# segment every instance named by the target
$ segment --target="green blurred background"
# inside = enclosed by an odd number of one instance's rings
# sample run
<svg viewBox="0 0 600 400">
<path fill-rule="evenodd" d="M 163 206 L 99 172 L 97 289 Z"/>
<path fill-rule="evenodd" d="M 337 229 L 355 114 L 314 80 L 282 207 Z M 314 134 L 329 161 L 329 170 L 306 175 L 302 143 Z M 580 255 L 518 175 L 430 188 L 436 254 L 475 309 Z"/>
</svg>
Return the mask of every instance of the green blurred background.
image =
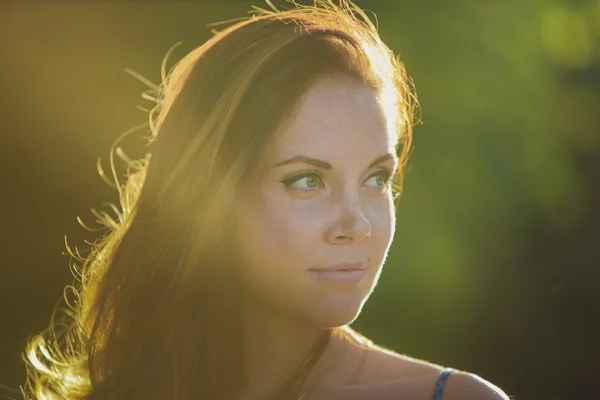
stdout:
<svg viewBox="0 0 600 400">
<path fill-rule="evenodd" d="M 543 0 L 355 1 L 377 15 L 383 40 L 402 58 L 415 82 L 423 113 L 423 124 L 415 128 L 415 147 L 398 216 L 397 235 L 381 281 L 354 327 L 379 343 L 409 355 L 477 373 L 518 399 L 541 400 L 599 399 L 600 315 L 600 60 L 600 0 L 547 1 Z M 15 387 L 24 380 L 24 367 L 19 357 L 28 336 L 44 328 L 64 285 L 71 281 L 63 240 L 82 248 L 95 235 L 78 226 L 76 216 L 93 226 L 90 208 L 118 198 L 96 173 L 96 158 L 102 157 L 106 169 L 110 146 L 121 132 L 146 120 L 147 115 L 135 107 L 153 105 L 139 96 L 146 86 L 123 71 L 129 67 L 158 84 L 161 60 L 171 45 L 183 41 L 169 60 L 176 60 L 211 36 L 207 23 L 243 16 L 251 5 L 267 6 L 262 0 L 200 2 L 134 1 L 106 2 L 11 2 L 0 5 L 0 95 L 0 207 L 2 218 L 0 280 L 0 383 Z"/>
</svg>

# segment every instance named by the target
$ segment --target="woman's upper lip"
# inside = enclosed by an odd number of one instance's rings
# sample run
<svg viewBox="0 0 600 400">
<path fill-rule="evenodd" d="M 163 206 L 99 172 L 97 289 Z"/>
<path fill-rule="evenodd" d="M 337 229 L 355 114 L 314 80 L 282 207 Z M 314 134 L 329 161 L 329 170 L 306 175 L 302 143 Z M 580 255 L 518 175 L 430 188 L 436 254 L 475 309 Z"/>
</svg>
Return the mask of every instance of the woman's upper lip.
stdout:
<svg viewBox="0 0 600 400">
<path fill-rule="evenodd" d="M 317 267 L 309 269 L 315 271 L 328 271 L 351 270 L 364 270 L 367 266 L 367 262 L 344 262 L 338 264 L 325 267 Z"/>
</svg>

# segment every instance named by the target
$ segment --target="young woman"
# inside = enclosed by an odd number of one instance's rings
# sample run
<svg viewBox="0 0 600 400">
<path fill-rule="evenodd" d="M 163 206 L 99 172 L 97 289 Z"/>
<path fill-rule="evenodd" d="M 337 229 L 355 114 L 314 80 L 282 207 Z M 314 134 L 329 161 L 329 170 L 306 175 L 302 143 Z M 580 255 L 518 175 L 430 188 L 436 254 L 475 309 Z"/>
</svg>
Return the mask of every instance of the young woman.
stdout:
<svg viewBox="0 0 600 400">
<path fill-rule="evenodd" d="M 228 27 L 186 56 L 166 75 L 154 94 L 158 105 L 150 112 L 151 153 L 130 164 L 127 183 L 121 185 L 113 168 L 121 203 L 116 218 L 97 212 L 108 231 L 96 242 L 76 270 L 78 279 L 66 329 L 58 330 L 56 317 L 49 330 L 29 341 L 26 354 L 29 376 L 23 391 L 27 399 L 179 399 L 356 399 L 465 400 L 508 399 L 501 390 L 473 374 L 450 370 L 382 348 L 349 328 L 376 284 L 394 234 L 396 206 L 409 153 L 417 103 L 404 67 L 379 37 L 368 17 L 349 0 L 336 4 L 331 0 L 281 11 L 256 8 L 254 15 Z"/>
</svg>

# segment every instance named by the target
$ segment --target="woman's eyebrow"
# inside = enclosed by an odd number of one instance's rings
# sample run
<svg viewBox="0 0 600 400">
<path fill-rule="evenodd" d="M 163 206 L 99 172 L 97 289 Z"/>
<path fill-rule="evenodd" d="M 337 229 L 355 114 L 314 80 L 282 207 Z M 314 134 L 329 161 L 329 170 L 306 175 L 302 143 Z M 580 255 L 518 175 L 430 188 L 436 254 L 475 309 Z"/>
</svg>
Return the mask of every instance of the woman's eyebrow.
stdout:
<svg viewBox="0 0 600 400">
<path fill-rule="evenodd" d="M 333 167 L 327 162 L 303 155 L 297 155 L 289 159 L 275 164 L 272 168 L 288 164 L 297 163 L 303 163 L 315 166 L 322 169 L 329 170 Z M 393 160 L 397 157 L 391 153 L 387 153 L 378 157 L 370 164 L 368 168 L 372 167 L 388 160 Z"/>
</svg>

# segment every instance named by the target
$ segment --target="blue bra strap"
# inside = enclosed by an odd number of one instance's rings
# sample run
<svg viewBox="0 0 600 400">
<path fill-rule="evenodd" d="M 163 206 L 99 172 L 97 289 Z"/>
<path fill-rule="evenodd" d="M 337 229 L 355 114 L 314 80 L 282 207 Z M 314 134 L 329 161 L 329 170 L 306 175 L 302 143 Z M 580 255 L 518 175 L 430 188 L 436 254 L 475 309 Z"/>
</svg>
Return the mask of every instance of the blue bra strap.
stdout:
<svg viewBox="0 0 600 400">
<path fill-rule="evenodd" d="M 447 368 L 442 371 L 439 376 L 437 380 L 433 400 L 442 400 L 444 387 L 445 387 L 448 377 L 448 376 L 454 372 L 454 370 L 450 368 Z"/>
</svg>

